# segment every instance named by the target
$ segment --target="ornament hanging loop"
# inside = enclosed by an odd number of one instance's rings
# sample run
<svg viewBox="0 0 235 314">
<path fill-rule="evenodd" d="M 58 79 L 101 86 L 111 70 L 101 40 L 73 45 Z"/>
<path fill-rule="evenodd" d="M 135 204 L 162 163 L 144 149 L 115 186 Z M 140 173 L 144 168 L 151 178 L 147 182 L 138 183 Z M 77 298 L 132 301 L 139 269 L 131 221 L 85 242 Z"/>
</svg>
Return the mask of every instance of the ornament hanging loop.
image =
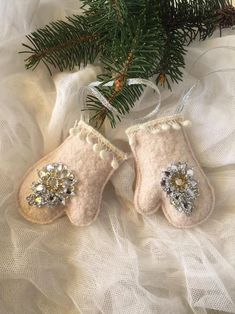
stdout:
<svg viewBox="0 0 235 314">
<path fill-rule="evenodd" d="M 94 82 L 93 82 L 87 86 L 85 86 L 80 89 L 79 100 L 82 104 L 82 108 L 81 119 L 82 120 L 88 123 L 89 123 L 89 115 L 86 109 L 86 99 L 89 92 L 99 100 L 104 107 L 114 114 L 121 116 L 123 115 L 113 106 L 110 103 L 105 96 L 103 96 L 101 92 L 96 87 L 101 85 L 105 87 L 111 87 L 116 84 L 116 81 L 111 81 L 104 84 L 101 83 L 103 82 L 96 81 Z M 151 118 L 156 115 L 159 111 L 161 104 L 161 95 L 160 91 L 156 85 L 152 81 L 145 79 L 137 78 L 133 78 L 131 79 L 127 79 L 125 83 L 129 86 L 134 85 L 144 85 L 153 89 L 158 95 L 158 101 L 156 105 L 152 111 L 143 117 L 141 118 L 133 119 L 136 121 L 140 123 L 145 121 Z M 125 117 L 125 119 L 129 120 L 130 118 Z"/>
</svg>

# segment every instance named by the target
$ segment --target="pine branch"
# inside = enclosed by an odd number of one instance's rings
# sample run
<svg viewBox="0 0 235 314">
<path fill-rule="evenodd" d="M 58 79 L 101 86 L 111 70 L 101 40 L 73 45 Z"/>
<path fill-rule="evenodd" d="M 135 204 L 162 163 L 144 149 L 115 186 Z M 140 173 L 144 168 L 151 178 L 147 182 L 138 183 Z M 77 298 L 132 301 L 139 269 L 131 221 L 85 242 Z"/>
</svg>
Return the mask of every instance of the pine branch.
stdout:
<svg viewBox="0 0 235 314">
<path fill-rule="evenodd" d="M 225 11 L 227 14 L 227 19 L 229 15 L 229 22 L 226 27 L 231 27 L 234 23 L 234 12 L 231 10 L 227 10 L 233 8 L 231 0 L 214 0 L 210 1 L 200 0 L 189 0 L 167 1 L 161 0 L 160 11 L 160 15 L 166 30 L 167 28 L 169 31 L 176 30 L 180 30 L 184 36 L 185 40 L 184 42 L 186 45 L 191 43 L 198 36 L 200 40 L 204 40 L 212 35 L 216 27 L 220 25 L 221 16 Z"/>
<path fill-rule="evenodd" d="M 169 81 L 169 77 L 173 83 L 177 82 L 182 80 L 182 73 L 181 69 L 185 67 L 184 56 L 186 52 L 184 45 L 184 35 L 180 31 L 176 30 L 177 31 L 172 31 L 167 33 L 166 36 L 165 47 L 163 50 L 162 58 L 156 71 L 158 74 L 156 81 L 157 84 L 160 83 L 160 85 L 165 86 L 166 83 L 170 90 L 171 88 L 171 84 Z"/>
<path fill-rule="evenodd" d="M 171 83 L 182 80 L 182 70 L 185 66 L 184 59 L 187 45 L 197 38 L 204 40 L 213 34 L 215 28 L 231 27 L 235 22 L 235 10 L 230 0 L 140 0 L 136 1 L 130 0 L 82 0 L 83 6 L 83 16 L 68 17 L 66 21 L 59 21 L 51 23 L 27 36 L 28 43 L 23 45 L 27 50 L 22 52 L 29 54 L 25 61 L 27 69 L 34 69 L 41 62 L 45 64 L 50 72 L 52 66 L 62 71 L 66 69 L 72 70 L 76 66 L 86 65 L 88 63 L 93 63 L 97 58 L 104 66 L 104 73 L 97 78 L 102 82 L 98 88 L 120 114 L 116 116 L 106 108 L 94 97 L 89 96 L 86 108 L 93 113 L 91 120 L 99 127 L 108 118 L 113 128 L 123 115 L 128 114 L 143 90 L 143 86 L 127 86 L 126 82 L 128 78 L 150 78 L 157 73 L 157 83 L 171 87 Z M 115 83 L 111 89 L 102 85 L 113 79 Z"/>
<path fill-rule="evenodd" d="M 112 51 L 107 50 L 101 60 L 105 67 L 106 74 L 98 77 L 103 83 L 103 84 L 111 80 L 115 81 L 113 88 L 106 88 L 101 85 L 99 88 L 100 92 L 105 95 L 111 105 L 115 108 L 123 115 L 128 114 L 131 108 L 134 106 L 135 102 L 140 96 L 143 89 L 141 86 L 127 86 L 126 83 L 127 78 L 134 77 L 148 78 L 153 75 L 160 59 L 159 42 L 159 38 L 161 34 L 160 25 L 158 27 L 148 19 L 146 17 L 145 21 L 150 24 L 147 31 L 144 33 L 140 24 L 131 27 L 131 23 L 129 24 L 130 28 L 124 39 L 117 40 L 115 41 L 116 47 L 112 46 Z M 107 115 L 111 123 L 112 127 L 115 127 L 116 121 L 121 119 L 121 116 L 116 116 L 101 104 L 99 100 L 92 98 L 87 104 L 87 108 L 95 112 L 91 119 L 93 121 L 98 121 L 98 125 L 102 125 Z M 117 59 L 114 60 L 114 54 Z M 146 14 L 146 12 L 142 12 L 142 14 Z M 143 21 L 143 20 L 140 16 L 140 20 Z"/>
<path fill-rule="evenodd" d="M 235 9 L 231 4 L 224 8 L 222 8 L 217 11 L 218 17 L 218 23 L 220 30 L 220 37 L 222 34 L 222 30 L 223 28 L 227 28 L 232 26 L 235 25 Z"/>
<path fill-rule="evenodd" d="M 192 0 L 194 1 L 182 0 L 173 3 L 162 1 L 160 7 L 160 14 L 165 33 L 165 43 L 161 60 L 159 66 L 156 70 L 157 76 L 156 82 L 164 86 L 165 84 L 171 89 L 171 84 L 169 79 L 173 82 L 181 81 L 183 76 L 182 70 L 185 66 L 184 58 L 186 51 L 185 47 L 197 38 L 200 40 L 204 40 L 212 35 L 217 26 L 221 27 L 221 23 L 226 23 L 227 28 L 235 23 L 235 10 L 231 5 L 231 1 L 227 0 L 206 1 L 200 0 Z"/>
<path fill-rule="evenodd" d="M 90 62 L 93 63 L 99 52 L 99 48 L 96 43 L 97 43 L 98 34 L 88 32 L 87 19 L 82 16 L 67 17 L 68 22 L 62 21 L 52 22 L 43 29 L 39 29 L 26 37 L 30 42 L 32 46 L 25 44 L 22 45 L 30 50 L 26 51 L 31 54 L 25 61 L 27 69 L 34 68 L 42 61 L 50 71 L 50 65 L 62 71 L 66 69 L 72 70 L 76 66 L 85 65 Z"/>
</svg>

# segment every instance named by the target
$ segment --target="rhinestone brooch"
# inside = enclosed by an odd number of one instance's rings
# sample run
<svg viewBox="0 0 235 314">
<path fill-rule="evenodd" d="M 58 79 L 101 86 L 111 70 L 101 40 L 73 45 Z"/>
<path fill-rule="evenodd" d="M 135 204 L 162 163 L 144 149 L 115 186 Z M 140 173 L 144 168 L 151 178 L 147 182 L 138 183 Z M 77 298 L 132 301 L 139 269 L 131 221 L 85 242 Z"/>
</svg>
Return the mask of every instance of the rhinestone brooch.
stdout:
<svg viewBox="0 0 235 314">
<path fill-rule="evenodd" d="M 59 205 L 65 205 L 66 200 L 70 198 L 75 195 L 75 185 L 78 183 L 73 173 L 69 170 L 67 166 L 61 163 L 52 163 L 44 166 L 42 169 L 38 170 L 38 181 L 32 183 L 31 189 L 33 193 L 26 198 L 30 206 L 35 206 L 40 207 L 47 206 L 51 208 L 55 207 Z"/>
<path fill-rule="evenodd" d="M 170 166 L 163 172 L 163 176 L 161 180 L 161 184 L 163 191 L 165 191 L 167 196 L 170 200 L 170 203 L 180 212 L 184 212 L 187 216 L 191 214 L 193 210 L 195 205 L 195 201 L 199 195 L 198 181 L 194 177 L 194 172 L 192 168 L 190 168 L 186 162 L 178 162 Z"/>
</svg>

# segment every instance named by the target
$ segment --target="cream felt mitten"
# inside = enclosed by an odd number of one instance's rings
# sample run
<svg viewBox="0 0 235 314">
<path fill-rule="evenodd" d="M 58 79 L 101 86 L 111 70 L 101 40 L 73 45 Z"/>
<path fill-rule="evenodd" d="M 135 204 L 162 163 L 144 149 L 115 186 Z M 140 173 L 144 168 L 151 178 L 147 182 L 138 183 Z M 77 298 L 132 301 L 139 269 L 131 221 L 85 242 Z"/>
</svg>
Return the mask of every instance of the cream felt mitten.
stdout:
<svg viewBox="0 0 235 314">
<path fill-rule="evenodd" d="M 131 127 L 126 131 L 135 160 L 137 173 L 135 194 L 134 201 L 136 209 L 140 214 L 149 215 L 154 213 L 161 207 L 166 217 L 171 224 L 179 228 L 189 228 L 201 223 L 206 220 L 211 213 L 214 207 L 214 195 L 213 190 L 208 181 L 193 152 L 184 128 L 190 123 L 186 121 L 179 115 L 175 115 L 168 117 L 160 118 L 149 122 Z"/>
<path fill-rule="evenodd" d="M 55 150 L 37 162 L 33 167 L 28 170 L 20 187 L 18 196 L 20 208 L 20 213 L 28 220 L 35 223 L 44 224 L 50 223 L 62 215 L 67 214 L 71 222 L 78 226 L 82 226 L 89 225 L 97 217 L 100 208 L 103 189 L 114 171 L 122 161 L 126 159 L 126 155 L 114 146 L 98 132 L 81 120 L 75 127 L 70 130 L 70 136 Z"/>
</svg>

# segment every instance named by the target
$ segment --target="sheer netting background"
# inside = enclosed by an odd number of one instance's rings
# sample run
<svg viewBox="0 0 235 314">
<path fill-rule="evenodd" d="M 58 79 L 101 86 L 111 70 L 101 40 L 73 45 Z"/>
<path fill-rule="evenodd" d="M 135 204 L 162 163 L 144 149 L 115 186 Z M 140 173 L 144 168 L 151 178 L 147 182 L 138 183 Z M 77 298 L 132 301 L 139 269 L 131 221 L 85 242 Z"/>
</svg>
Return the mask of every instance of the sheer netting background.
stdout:
<svg viewBox="0 0 235 314">
<path fill-rule="evenodd" d="M 96 222 L 85 228 L 74 227 L 65 216 L 50 225 L 40 226 L 25 221 L 18 212 L 17 189 L 26 170 L 44 154 L 54 149 L 66 136 L 75 119 L 79 119 L 81 106 L 78 102 L 78 88 L 93 81 L 100 70 L 99 66 L 91 66 L 73 73 L 54 74 L 52 78 L 44 67 L 40 66 L 33 72 L 24 70 L 23 55 L 18 54 L 25 34 L 51 21 L 79 12 L 77 0 L 26 0 L 16 1 L 1 0 L 0 5 L 0 178 L 0 314 L 101 314 L 173 314 L 235 313 L 235 51 L 225 47 L 235 47 L 235 30 L 224 32 L 222 38 L 215 37 L 202 43 L 194 43 L 188 50 L 184 82 L 173 87 L 173 91 L 162 90 L 162 112 L 172 112 L 190 87 L 196 85 L 189 97 L 184 98 L 184 113 L 193 123 L 189 136 L 197 156 L 215 189 L 216 195 L 216 210 L 205 224 L 190 230 L 177 230 L 169 224 L 161 212 L 149 218 L 144 218 L 136 214 L 133 205 L 133 183 L 135 178 L 134 163 L 131 159 L 123 164 L 105 190 L 101 212 Z M 125 128 L 134 122 L 126 119 L 112 131 L 107 124 L 102 132 L 114 143 L 128 151 Z M 142 100 L 136 104 L 135 111 L 153 106 L 157 96 L 147 89 Z"/>
</svg>

